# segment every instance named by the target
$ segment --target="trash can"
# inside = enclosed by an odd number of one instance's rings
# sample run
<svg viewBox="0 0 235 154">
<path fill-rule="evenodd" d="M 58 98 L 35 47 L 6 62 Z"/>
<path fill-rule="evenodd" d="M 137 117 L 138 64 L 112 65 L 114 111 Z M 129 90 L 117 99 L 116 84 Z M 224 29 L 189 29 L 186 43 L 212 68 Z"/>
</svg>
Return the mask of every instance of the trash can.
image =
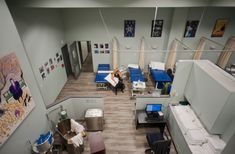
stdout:
<svg viewBox="0 0 235 154">
<path fill-rule="evenodd" d="M 65 141 L 65 143 L 66 149 L 69 154 L 81 154 L 84 150 L 84 145 L 78 146 L 80 147 L 75 147 L 72 143 L 68 143 L 68 140 L 75 136 L 77 134 L 73 132 L 71 132 L 71 124 L 70 119 L 66 119 L 61 121 L 58 123 L 58 130 L 59 132 L 62 136 Z"/>
<path fill-rule="evenodd" d="M 103 130 L 103 111 L 100 109 L 88 109 L 85 114 L 85 119 L 88 132 L 89 131 L 94 131 Z"/>
</svg>

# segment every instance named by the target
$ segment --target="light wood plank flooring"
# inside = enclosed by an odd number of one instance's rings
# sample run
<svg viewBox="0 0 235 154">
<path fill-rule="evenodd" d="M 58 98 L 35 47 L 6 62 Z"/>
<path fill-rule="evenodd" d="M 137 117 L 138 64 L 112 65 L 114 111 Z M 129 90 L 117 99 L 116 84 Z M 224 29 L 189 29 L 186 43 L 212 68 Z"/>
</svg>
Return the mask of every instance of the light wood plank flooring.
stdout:
<svg viewBox="0 0 235 154">
<path fill-rule="evenodd" d="M 68 80 L 58 97 L 57 100 L 69 95 L 88 96 L 103 95 L 104 99 L 104 118 L 105 120 L 104 129 L 102 133 L 104 139 L 106 150 L 106 154 L 144 154 L 145 149 L 147 149 L 148 145 L 146 140 L 146 136 L 145 136 L 147 132 L 153 132 L 160 131 L 156 128 L 140 128 L 136 131 L 134 118 L 135 100 L 130 99 L 131 94 L 130 93 L 130 83 L 127 81 L 125 81 L 126 88 L 124 93 L 119 92 L 116 96 L 113 91 L 109 90 L 108 91 L 100 90 L 96 90 L 96 85 L 94 81 L 95 79 L 95 73 L 82 72 L 78 80 L 72 78 Z M 89 154 L 89 146 L 87 141 L 85 141 L 85 147 L 84 154 Z M 173 146 L 172 146 L 170 154 L 175 154 L 176 152 Z"/>
</svg>

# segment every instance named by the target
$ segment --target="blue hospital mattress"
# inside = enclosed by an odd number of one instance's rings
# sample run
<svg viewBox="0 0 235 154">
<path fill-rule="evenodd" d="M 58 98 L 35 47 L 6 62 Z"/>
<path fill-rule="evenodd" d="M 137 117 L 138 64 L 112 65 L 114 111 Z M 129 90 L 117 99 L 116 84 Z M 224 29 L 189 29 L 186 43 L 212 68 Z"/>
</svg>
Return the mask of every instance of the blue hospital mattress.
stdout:
<svg viewBox="0 0 235 154">
<path fill-rule="evenodd" d="M 140 81 L 144 82 L 144 78 L 142 74 L 143 73 L 139 74 L 130 74 L 130 78 L 131 82 L 136 81 Z"/>
<path fill-rule="evenodd" d="M 129 68 L 130 74 L 142 74 L 141 70 L 139 68 L 137 69 L 133 68 Z"/>
<path fill-rule="evenodd" d="M 107 73 L 96 73 L 96 74 L 95 82 L 98 83 L 107 83 L 107 80 L 103 79 L 109 74 Z"/>
<path fill-rule="evenodd" d="M 110 64 L 98 64 L 98 71 L 102 71 L 100 70 L 105 71 L 110 70 Z"/>
<path fill-rule="evenodd" d="M 166 82 L 172 82 L 172 79 L 170 77 L 165 71 L 161 70 L 154 69 L 150 69 L 150 73 L 152 77 L 153 80 L 155 80 L 153 81 L 157 83 L 157 87 L 158 89 L 162 89 L 163 87 L 163 83 Z"/>
<path fill-rule="evenodd" d="M 129 68 L 130 76 L 130 78 L 131 82 L 136 81 L 140 81 L 144 82 L 144 78 L 141 70 L 140 68 L 135 69 L 137 68 Z"/>
</svg>

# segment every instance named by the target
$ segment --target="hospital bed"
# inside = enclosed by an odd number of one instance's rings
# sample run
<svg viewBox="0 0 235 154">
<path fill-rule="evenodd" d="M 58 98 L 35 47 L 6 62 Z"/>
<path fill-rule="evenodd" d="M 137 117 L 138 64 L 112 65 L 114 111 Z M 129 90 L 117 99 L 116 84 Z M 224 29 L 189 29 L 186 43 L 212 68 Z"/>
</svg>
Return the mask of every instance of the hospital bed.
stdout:
<svg viewBox="0 0 235 154">
<path fill-rule="evenodd" d="M 103 89 L 107 90 L 108 86 L 108 82 L 109 81 L 105 80 L 105 78 L 108 74 L 112 72 L 110 69 L 110 65 L 108 64 L 100 64 L 99 63 L 98 68 L 95 79 L 97 89 Z"/>
<path fill-rule="evenodd" d="M 165 70 L 165 64 L 161 62 L 150 62 L 148 69 L 150 77 L 151 75 L 152 80 L 154 83 L 156 88 L 158 89 L 162 89 L 164 87 L 164 83 L 171 82 L 172 82 L 172 80 L 170 76 L 169 76 Z"/>
<path fill-rule="evenodd" d="M 130 80 L 132 84 L 131 94 L 132 96 L 133 97 L 139 94 L 143 94 L 144 90 L 145 90 L 146 86 L 143 74 L 140 68 L 138 67 L 133 67 L 135 68 L 128 66 L 129 70 L 130 78 Z"/>
</svg>

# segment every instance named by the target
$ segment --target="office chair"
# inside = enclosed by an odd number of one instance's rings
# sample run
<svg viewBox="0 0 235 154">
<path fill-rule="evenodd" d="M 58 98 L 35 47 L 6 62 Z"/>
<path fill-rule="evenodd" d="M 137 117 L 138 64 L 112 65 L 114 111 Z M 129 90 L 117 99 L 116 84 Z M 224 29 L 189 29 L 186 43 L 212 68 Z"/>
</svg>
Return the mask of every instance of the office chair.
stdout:
<svg viewBox="0 0 235 154">
<path fill-rule="evenodd" d="M 146 135 L 147 141 L 149 145 L 150 148 L 145 150 L 145 153 L 150 154 L 150 153 L 157 154 L 169 154 L 170 150 L 171 140 L 169 136 L 168 138 L 165 134 L 165 138 L 164 135 L 161 133 L 147 133 Z"/>
</svg>

